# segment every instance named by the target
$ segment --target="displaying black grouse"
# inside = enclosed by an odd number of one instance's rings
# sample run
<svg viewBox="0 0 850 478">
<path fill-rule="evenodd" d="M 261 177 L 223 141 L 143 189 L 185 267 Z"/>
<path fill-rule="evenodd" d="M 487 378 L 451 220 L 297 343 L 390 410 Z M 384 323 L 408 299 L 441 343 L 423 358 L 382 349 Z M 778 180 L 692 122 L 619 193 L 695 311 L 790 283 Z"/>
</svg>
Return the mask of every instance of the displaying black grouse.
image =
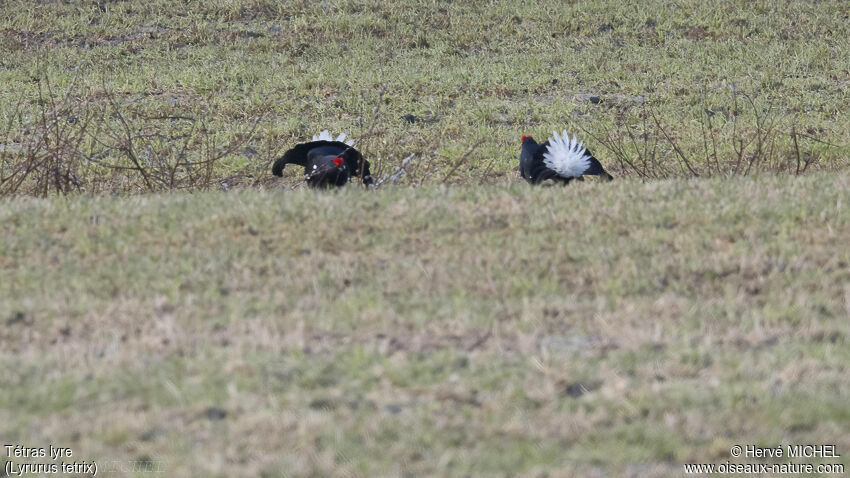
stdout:
<svg viewBox="0 0 850 478">
<path fill-rule="evenodd" d="M 600 175 L 611 181 L 613 177 L 605 171 L 599 161 L 573 136 L 571 141 L 567 132 L 563 131 L 561 136 L 555 131 L 550 139 L 542 144 L 538 144 L 531 136 L 522 136 L 522 146 L 520 160 L 520 172 L 522 177 L 531 184 L 538 184 L 547 180 L 551 180 L 565 184 L 575 179 L 582 180 L 584 175 Z"/>
<path fill-rule="evenodd" d="M 304 173 L 308 186 L 318 188 L 340 187 L 345 185 L 352 176 L 361 178 L 363 184 L 368 186 L 373 183 L 369 164 L 353 146 L 354 142 L 350 140 L 346 142 L 346 134 L 340 134 L 335 140 L 326 130 L 314 137 L 311 142 L 299 144 L 292 148 L 274 162 L 272 169 L 272 173 L 277 176 L 282 176 L 284 167 L 288 164 L 296 164 L 304 167 Z"/>
</svg>

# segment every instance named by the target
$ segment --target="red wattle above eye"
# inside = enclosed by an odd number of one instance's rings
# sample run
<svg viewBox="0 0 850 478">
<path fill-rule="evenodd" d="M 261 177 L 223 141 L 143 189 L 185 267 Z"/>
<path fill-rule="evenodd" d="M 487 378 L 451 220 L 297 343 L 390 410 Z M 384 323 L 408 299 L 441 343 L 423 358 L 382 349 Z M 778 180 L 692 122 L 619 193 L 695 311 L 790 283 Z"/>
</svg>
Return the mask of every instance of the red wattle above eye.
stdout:
<svg viewBox="0 0 850 478">
<path fill-rule="evenodd" d="M 333 161 L 336 166 L 340 166 L 342 165 L 344 161 L 343 158 L 339 157 L 337 157 L 333 159 Z"/>
</svg>

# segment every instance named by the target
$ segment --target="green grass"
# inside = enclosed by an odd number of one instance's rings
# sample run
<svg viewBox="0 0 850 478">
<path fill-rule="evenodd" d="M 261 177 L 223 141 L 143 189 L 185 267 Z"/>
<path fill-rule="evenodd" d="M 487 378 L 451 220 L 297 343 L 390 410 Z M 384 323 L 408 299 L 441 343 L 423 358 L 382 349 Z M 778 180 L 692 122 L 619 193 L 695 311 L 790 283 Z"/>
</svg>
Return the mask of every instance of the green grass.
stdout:
<svg viewBox="0 0 850 478">
<path fill-rule="evenodd" d="M 123 470 L 156 469 L 168 476 L 664 476 L 681 474 L 683 462 L 725 463 L 732 445 L 835 444 L 844 464 L 850 454 L 847 371 L 850 304 L 850 216 L 846 199 L 850 137 L 850 24 L 845 1 L 666 2 L 431 2 L 218 0 L 214 1 L 14 1 L 4 2 L 0 19 L 0 340 L 0 442 L 35 447 L 70 446 L 76 458 Z M 273 158 L 323 128 L 352 135 L 381 179 L 414 154 L 401 180 L 375 190 L 307 191 L 294 168 L 281 181 L 268 174 Z M 567 188 L 529 188 L 516 174 L 520 135 L 543 138 L 556 128 L 577 131 L 617 181 L 577 183 Z M 129 144 L 149 171 L 169 171 L 171 182 L 142 178 L 124 151 Z M 231 191 L 140 195 L 157 190 L 235 189 Z M 680 157 L 685 155 L 702 179 L 692 179 Z M 798 160 L 814 167 L 793 178 Z M 32 167 L 31 178 L 15 187 L 21 171 Z"/>
<path fill-rule="evenodd" d="M 850 435 L 847 380 L 850 216 L 845 194 L 850 177 L 819 172 L 799 178 L 767 176 L 721 180 L 589 183 L 567 188 L 531 188 L 524 186 L 394 188 L 317 193 L 309 190 L 10 200 L 0 210 L 0 435 L 5 443 L 71 446 L 76 457 L 92 461 L 157 461 L 169 476 L 555 476 L 681 474 L 683 462 L 726 462 L 733 444 L 836 444 L 845 465 Z"/>
<path fill-rule="evenodd" d="M 439 182 L 443 171 L 480 138 L 487 139 L 450 182 L 493 182 L 514 176 L 521 134 L 543 137 L 558 127 L 582 132 L 589 146 L 616 175 L 635 173 L 599 143 L 609 134 L 616 145 L 631 147 L 626 128 L 660 141 L 657 154 L 665 175 L 682 173 L 675 151 L 655 125 L 643 126 L 649 107 L 695 165 L 705 162 L 705 109 L 712 112 L 719 158 L 727 163 L 737 156 L 732 147 L 773 123 L 777 146 L 768 159 L 784 165 L 797 155 L 789 134 L 792 129 L 835 145 L 830 146 L 799 136 L 802 158 L 817 158 L 819 166 L 833 169 L 847 164 L 850 124 L 847 116 L 850 54 L 850 26 L 844 1 L 728 2 L 644 2 L 637 6 L 614 1 L 521 3 L 517 2 L 282 2 L 255 0 L 180 3 L 157 1 L 90 2 L 8 2 L 0 19 L 0 42 L 8 52 L 0 62 L 0 103 L 6 121 L 18 99 L 25 119 L 38 111 L 38 80 L 48 79 L 60 95 L 77 75 L 73 93 L 93 109 L 107 108 L 107 94 L 117 94 L 125 115 L 143 130 L 155 127 L 186 134 L 187 122 L 152 120 L 163 115 L 186 115 L 199 121 L 221 141 L 249 130 L 255 117 L 262 120 L 247 154 L 241 149 L 217 165 L 216 177 L 249 176 L 253 185 L 268 178 L 269 161 L 286 148 L 326 127 L 358 137 L 372 126 L 375 131 L 360 144 L 381 174 L 391 172 L 401 159 L 415 152 L 424 164 L 410 182 Z M 117 179 L 107 186 L 94 179 L 85 184 L 87 192 L 136 190 Z M 127 173 L 88 166 L 80 173 L 87 178 Z M 386 85 L 377 122 L 373 116 L 381 84 Z M 199 143 L 189 147 L 189 159 L 204 158 Z M 400 118 L 407 113 L 426 120 L 411 125 Z M 587 99 L 595 95 L 603 100 L 596 105 Z M 754 109 L 743 96 L 754 98 Z"/>
</svg>

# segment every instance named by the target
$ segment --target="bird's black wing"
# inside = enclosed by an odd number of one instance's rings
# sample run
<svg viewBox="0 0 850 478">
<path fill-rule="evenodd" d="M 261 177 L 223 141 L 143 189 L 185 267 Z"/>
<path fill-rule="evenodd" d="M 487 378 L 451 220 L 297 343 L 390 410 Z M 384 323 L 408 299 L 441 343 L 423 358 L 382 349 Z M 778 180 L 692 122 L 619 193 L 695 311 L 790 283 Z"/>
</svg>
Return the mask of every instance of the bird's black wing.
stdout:
<svg viewBox="0 0 850 478">
<path fill-rule="evenodd" d="M 592 154 L 589 150 L 586 150 L 586 154 L 590 155 L 589 162 L 589 167 L 585 170 L 584 175 L 599 175 L 605 177 L 608 181 L 613 180 L 613 176 L 606 171 L 604 169 L 601 164 Z"/>
<path fill-rule="evenodd" d="M 353 147 L 350 147 L 342 154 L 350 171 L 352 171 L 352 177 L 360 178 L 363 184 L 367 186 L 373 184 L 373 180 L 370 169 L 370 163 L 364 159 L 361 153 Z"/>
<path fill-rule="evenodd" d="M 358 177 L 360 177 L 364 185 L 369 186 L 373 184 L 373 179 L 371 175 L 370 166 L 368 160 L 362 159 L 362 155 L 361 157 L 362 169 L 357 171 Z"/>
<path fill-rule="evenodd" d="M 328 154 L 338 154 L 351 147 L 343 142 L 322 140 L 320 141 L 313 141 L 297 145 L 289 150 L 281 157 L 274 162 L 272 169 L 272 173 L 277 176 L 282 176 L 283 170 L 286 164 L 296 164 L 307 168 L 311 158 Z"/>
</svg>

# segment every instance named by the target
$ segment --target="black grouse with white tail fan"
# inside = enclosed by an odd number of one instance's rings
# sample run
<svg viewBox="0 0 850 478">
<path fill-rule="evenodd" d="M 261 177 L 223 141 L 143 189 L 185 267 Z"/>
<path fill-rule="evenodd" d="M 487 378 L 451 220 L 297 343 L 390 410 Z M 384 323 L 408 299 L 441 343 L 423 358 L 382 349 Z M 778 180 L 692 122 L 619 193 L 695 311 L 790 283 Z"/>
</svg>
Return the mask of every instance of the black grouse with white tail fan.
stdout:
<svg viewBox="0 0 850 478">
<path fill-rule="evenodd" d="M 555 131 L 550 139 L 542 144 L 538 144 L 531 136 L 523 136 L 520 160 L 520 172 L 522 177 L 531 184 L 537 184 L 550 180 L 566 184 L 575 179 L 582 180 L 584 175 L 600 175 L 611 181 L 613 177 L 605 171 L 599 161 L 574 137 L 570 139 L 569 134 L 564 130 L 561 136 Z"/>
<path fill-rule="evenodd" d="M 318 188 L 340 187 L 345 185 L 351 177 L 361 178 L 363 184 L 368 186 L 373 183 L 369 164 L 354 147 L 354 142 L 350 140 L 346 141 L 346 134 L 340 134 L 337 138 L 333 138 L 325 129 L 318 135 L 314 136 L 311 142 L 300 144 L 287 151 L 284 155 L 275 161 L 272 168 L 272 173 L 277 176 L 282 176 L 284 167 L 288 164 L 296 164 L 304 167 L 304 173 L 308 186 Z"/>
</svg>

